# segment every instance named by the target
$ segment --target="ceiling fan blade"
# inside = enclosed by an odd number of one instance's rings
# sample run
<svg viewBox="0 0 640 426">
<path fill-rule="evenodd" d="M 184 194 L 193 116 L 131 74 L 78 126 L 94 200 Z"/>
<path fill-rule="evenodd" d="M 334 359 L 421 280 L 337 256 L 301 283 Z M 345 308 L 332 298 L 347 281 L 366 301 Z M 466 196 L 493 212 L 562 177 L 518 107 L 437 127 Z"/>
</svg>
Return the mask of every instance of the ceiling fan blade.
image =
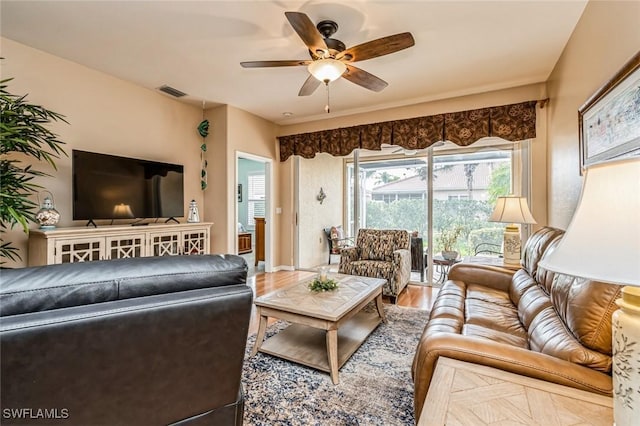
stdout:
<svg viewBox="0 0 640 426">
<path fill-rule="evenodd" d="M 414 39 L 410 32 L 405 32 L 370 41 L 347 49 L 337 55 L 335 59 L 342 59 L 351 62 L 361 61 L 393 53 L 413 46 L 415 43 Z"/>
<path fill-rule="evenodd" d="M 373 91 L 379 92 L 389 85 L 388 83 L 372 74 L 351 65 L 347 65 L 347 71 L 341 76 L 343 77 L 351 82 Z"/>
<path fill-rule="evenodd" d="M 308 96 L 312 94 L 320 85 L 321 82 L 314 77 L 311 73 L 303 84 L 298 94 L 298 96 Z"/>
<path fill-rule="evenodd" d="M 253 61 L 241 62 L 240 65 L 245 68 L 273 67 L 296 66 L 303 66 L 307 65 L 313 61 L 309 60 L 277 60 L 271 61 Z"/>
<path fill-rule="evenodd" d="M 325 52 L 328 52 L 328 48 L 322 36 L 308 16 L 306 14 L 298 12 L 285 12 L 286 17 L 293 28 L 303 41 L 312 53 L 320 57 L 324 57 Z"/>
</svg>

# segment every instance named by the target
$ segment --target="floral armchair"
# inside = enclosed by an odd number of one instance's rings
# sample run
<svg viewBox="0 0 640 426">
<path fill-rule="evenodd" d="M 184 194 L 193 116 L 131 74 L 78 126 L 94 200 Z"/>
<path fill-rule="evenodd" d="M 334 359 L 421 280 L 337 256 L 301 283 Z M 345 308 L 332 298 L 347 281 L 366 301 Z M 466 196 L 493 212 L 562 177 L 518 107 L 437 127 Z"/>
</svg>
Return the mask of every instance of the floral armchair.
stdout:
<svg viewBox="0 0 640 426">
<path fill-rule="evenodd" d="M 408 283 L 410 278 L 411 267 L 410 236 L 408 231 L 397 230 L 360 229 L 358 233 L 355 247 L 343 248 L 341 252 L 341 258 L 338 273 L 387 279 L 387 283 L 383 286 L 383 294 L 391 297 L 392 303 L 396 303 L 398 296 Z"/>
</svg>

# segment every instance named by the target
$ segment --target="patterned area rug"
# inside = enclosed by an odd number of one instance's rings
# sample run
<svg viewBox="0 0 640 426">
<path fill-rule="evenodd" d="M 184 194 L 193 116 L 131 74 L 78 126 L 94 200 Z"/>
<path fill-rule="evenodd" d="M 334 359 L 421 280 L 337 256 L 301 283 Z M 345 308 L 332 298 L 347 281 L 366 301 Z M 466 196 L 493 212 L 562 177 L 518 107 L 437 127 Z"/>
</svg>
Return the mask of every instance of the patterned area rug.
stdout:
<svg viewBox="0 0 640 426">
<path fill-rule="evenodd" d="M 243 374 L 245 399 L 244 425 L 415 425 L 413 406 L 413 383 L 411 377 L 411 365 L 419 337 L 428 319 L 428 311 L 391 305 L 385 305 L 388 324 L 381 323 L 339 371 L 340 384 L 333 385 L 329 374 L 265 354 L 259 353 L 253 358 L 246 357 Z M 268 337 L 286 326 L 285 322 L 279 321 L 267 330 Z M 253 347 L 255 334 L 249 337 L 247 344 L 247 356 Z"/>
</svg>

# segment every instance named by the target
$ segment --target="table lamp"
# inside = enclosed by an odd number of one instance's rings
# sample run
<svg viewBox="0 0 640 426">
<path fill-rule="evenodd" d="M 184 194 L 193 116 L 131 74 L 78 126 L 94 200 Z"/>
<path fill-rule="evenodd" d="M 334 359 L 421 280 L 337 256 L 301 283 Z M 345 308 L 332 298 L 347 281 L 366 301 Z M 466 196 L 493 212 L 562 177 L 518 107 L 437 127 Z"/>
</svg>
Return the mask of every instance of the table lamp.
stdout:
<svg viewBox="0 0 640 426">
<path fill-rule="evenodd" d="M 526 198 L 512 195 L 502 197 L 498 197 L 495 208 L 489 220 L 492 222 L 499 222 L 508 223 L 505 229 L 503 239 L 503 255 L 505 264 L 520 265 L 520 259 L 521 243 L 520 230 L 516 224 L 535 224 L 536 222 L 529 210 Z"/>
<path fill-rule="evenodd" d="M 640 287 L 640 217 L 640 157 L 590 166 L 586 172 L 579 204 L 568 228 L 557 248 L 540 262 L 540 266 L 552 271 L 604 282 L 623 285 L 622 298 L 616 301 L 619 308 L 612 316 L 613 336 L 613 363 L 612 367 L 614 398 L 614 416 L 616 426 L 637 425 L 640 420 Z"/>
</svg>

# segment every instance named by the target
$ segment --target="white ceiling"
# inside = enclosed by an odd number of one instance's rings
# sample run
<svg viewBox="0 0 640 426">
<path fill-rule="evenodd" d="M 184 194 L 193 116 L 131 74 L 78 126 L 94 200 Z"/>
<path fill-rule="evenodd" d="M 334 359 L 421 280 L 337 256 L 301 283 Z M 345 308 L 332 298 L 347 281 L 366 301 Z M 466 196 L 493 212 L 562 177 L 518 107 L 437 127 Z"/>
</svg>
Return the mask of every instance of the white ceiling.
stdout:
<svg viewBox="0 0 640 426">
<path fill-rule="evenodd" d="M 299 59 L 309 59 L 306 47 L 285 18 L 284 11 L 299 11 L 307 14 L 314 23 L 327 19 L 337 21 L 340 30 L 333 36 L 349 47 L 392 34 L 408 31 L 413 34 L 416 46 L 390 55 L 355 63 L 359 67 L 387 81 L 390 85 L 378 94 L 341 79 L 330 85 L 332 114 L 341 115 L 546 81 L 581 15 L 587 0 L 523 1 L 376 1 L 372 0 L 286 1 L 21 1 L 1 0 L 1 35 L 5 37 L 152 89 L 167 84 L 189 94 L 182 100 L 199 105 L 229 104 L 281 124 L 325 118 L 326 91 L 321 87 L 309 97 L 298 97 L 297 93 L 308 75 L 305 67 L 246 69 L 240 67 L 240 61 Z M 293 112 L 293 117 L 285 118 L 283 112 Z"/>
</svg>

